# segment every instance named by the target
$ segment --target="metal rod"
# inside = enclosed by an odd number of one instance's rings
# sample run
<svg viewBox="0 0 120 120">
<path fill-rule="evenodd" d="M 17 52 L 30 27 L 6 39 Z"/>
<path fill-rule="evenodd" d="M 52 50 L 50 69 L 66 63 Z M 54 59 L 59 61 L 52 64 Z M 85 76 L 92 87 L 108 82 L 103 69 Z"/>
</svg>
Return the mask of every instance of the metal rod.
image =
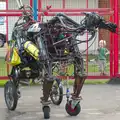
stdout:
<svg viewBox="0 0 120 120">
<path fill-rule="evenodd" d="M 114 46 L 113 37 L 113 33 L 110 32 L 110 77 L 113 77 L 113 69 L 114 71 L 113 67 L 114 69 L 113 62 L 114 62 L 113 55 Z M 110 8 L 113 9 L 114 1 L 112 0 L 110 0 Z M 113 22 L 113 16 L 110 16 L 110 21 Z"/>
<path fill-rule="evenodd" d="M 115 77 L 118 73 L 118 35 L 116 34 L 114 34 L 114 75 Z M 118 23 L 119 20 L 118 13 L 118 0 L 114 0 L 114 22 L 118 25 L 119 25 L 119 21 Z M 118 31 L 118 28 L 117 29 Z"/>
<path fill-rule="evenodd" d="M 23 5 L 22 0 L 19 0 L 19 1 L 21 5 L 22 7 Z"/>
<path fill-rule="evenodd" d="M 113 44 L 114 46 L 113 39 L 113 33 L 110 33 L 110 75 L 112 78 L 113 74 L 113 61 L 114 63 L 113 59 L 114 61 L 113 56 L 113 48 L 114 50 Z M 110 21 L 114 20 L 113 19 L 112 15 L 110 18 Z"/>
<path fill-rule="evenodd" d="M 33 17 L 34 15 L 34 20 L 37 20 L 37 0 L 33 0 L 33 8 L 34 12 Z"/>
<path fill-rule="evenodd" d="M 10 79 L 6 76 L 0 76 L 0 80 L 7 80 Z"/>
<path fill-rule="evenodd" d="M 66 15 L 73 16 L 85 16 L 81 13 L 74 13 L 70 12 L 72 13 L 65 13 Z M 100 15 L 113 15 L 114 12 L 112 11 L 108 12 L 104 12 L 98 13 Z M 48 13 L 47 17 L 48 16 L 55 16 L 57 14 L 55 13 Z M 37 14 L 42 14 L 40 12 Z"/>
<path fill-rule="evenodd" d="M 0 12 L 0 16 L 21 16 L 22 14 L 23 13 L 13 12 L 7 12 L 6 10 L 6 13 Z M 66 15 L 73 16 L 85 16 L 83 14 L 79 13 L 74 13 L 70 12 L 72 13 L 66 13 Z M 98 13 L 100 15 L 113 15 L 114 12 L 112 11 L 108 12 L 104 12 Z M 57 14 L 55 13 L 48 13 L 47 17 L 48 16 L 53 16 Z M 40 12 L 39 12 L 38 15 L 42 13 Z"/>
<path fill-rule="evenodd" d="M 8 17 L 6 17 L 6 44 L 8 41 Z M 7 76 L 9 73 L 9 64 L 5 64 L 7 65 Z M 6 10 L 8 10 L 8 0 L 6 0 Z"/>
<path fill-rule="evenodd" d="M 87 46 L 86 55 L 87 53 L 86 58 L 86 71 L 88 74 L 88 33 L 86 35 L 87 39 L 87 43 L 86 43 L 87 45 L 86 48 Z M 86 0 L 86 7 L 88 10 L 88 0 Z"/>
<path fill-rule="evenodd" d="M 91 12 L 89 11 L 94 12 L 96 11 L 97 13 L 98 11 L 101 12 L 110 11 L 112 9 L 108 8 L 97 8 L 93 9 L 89 8 L 85 9 L 87 8 L 83 8 L 79 9 L 50 9 L 49 13 L 50 12 L 88 12 L 86 11 Z"/>
<path fill-rule="evenodd" d="M 107 11 L 101 11 L 97 10 L 99 11 L 93 9 L 93 11 L 88 9 L 84 9 L 85 12 L 101 12 L 99 13 L 104 12 L 109 12 L 107 13 L 111 12 L 115 12 L 111 10 L 109 11 L 105 10 Z M 23 12 L 23 10 L 14 10 L 10 9 L 12 10 L 8 9 L 10 10 L 0 10 L 0 12 L 9 12 L 7 13 L 12 12 L 14 13 L 15 12 Z M 66 11 L 62 10 L 61 12 L 67 12 L 65 13 L 69 12 L 73 12 L 71 13 L 77 12 L 78 13 L 82 11 L 84 10 L 80 10 L 74 11 L 77 9 L 73 10 L 69 9 L 71 10 Z M 51 8 L 49 12 L 51 13 L 52 12 L 54 13 L 59 11 L 52 11 L 51 12 Z M 30 4 L 32 5 L 31 2 Z M 31 10 L 26 10 L 29 11 Z M 42 0 L 40 0 L 40 1 L 41 1 Z M 80 13 L 80 14 L 81 14 L 82 13 Z"/>
<path fill-rule="evenodd" d="M 30 2 L 30 6 L 33 7 L 33 1 L 32 0 L 28 1 Z"/>
<path fill-rule="evenodd" d="M 0 16 L 21 16 L 23 14 L 21 13 L 0 13 Z"/>
<path fill-rule="evenodd" d="M 19 12 L 23 12 L 24 10 L 0 10 L 1 14 L 2 12 L 5 13 L 3 12 L 10 13 L 12 12 L 13 13 Z M 30 12 L 30 10 L 26 10 L 26 11 Z"/>
<path fill-rule="evenodd" d="M 64 10 L 65 8 L 65 0 L 62 0 L 62 6 Z"/>
<path fill-rule="evenodd" d="M 42 12 L 42 0 L 38 0 L 38 12 Z M 41 14 L 38 14 L 38 20 L 41 21 Z"/>
<path fill-rule="evenodd" d="M 18 7 L 19 9 L 21 6 L 19 0 L 16 0 Z"/>
<path fill-rule="evenodd" d="M 108 12 L 112 10 L 109 8 L 104 8 L 92 9 L 86 8 L 88 9 L 50 9 L 49 12 Z M 17 12 L 20 12 L 24 10 L 14 10 L 10 9 L 12 10 L 0 10 L 0 12 L 15 12 L 13 11 Z M 31 1 L 30 4 L 32 5 Z M 43 8 L 42 10 L 44 10 Z M 41 1 L 42 0 L 40 0 L 40 1 Z"/>
</svg>

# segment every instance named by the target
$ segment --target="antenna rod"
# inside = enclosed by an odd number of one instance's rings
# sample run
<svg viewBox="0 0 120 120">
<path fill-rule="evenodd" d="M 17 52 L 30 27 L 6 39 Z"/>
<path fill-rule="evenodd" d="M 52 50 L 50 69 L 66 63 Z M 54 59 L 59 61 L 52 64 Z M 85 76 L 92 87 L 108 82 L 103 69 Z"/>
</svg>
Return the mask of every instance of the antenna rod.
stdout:
<svg viewBox="0 0 120 120">
<path fill-rule="evenodd" d="M 22 7 L 23 5 L 22 0 L 19 0 L 19 1 L 21 5 Z"/>
<path fill-rule="evenodd" d="M 21 7 L 19 1 L 20 0 L 16 0 L 18 7 L 19 9 Z"/>
</svg>

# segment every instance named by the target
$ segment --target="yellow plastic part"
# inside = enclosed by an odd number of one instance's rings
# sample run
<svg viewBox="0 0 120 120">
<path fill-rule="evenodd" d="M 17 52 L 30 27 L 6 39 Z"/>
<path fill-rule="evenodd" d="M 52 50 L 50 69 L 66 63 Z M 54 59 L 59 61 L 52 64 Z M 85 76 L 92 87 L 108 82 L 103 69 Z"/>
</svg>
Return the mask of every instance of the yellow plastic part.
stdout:
<svg viewBox="0 0 120 120">
<path fill-rule="evenodd" d="M 6 56 L 6 62 L 10 65 L 15 66 L 20 64 L 21 63 L 21 59 L 20 56 L 19 56 L 16 48 L 8 48 L 8 52 Z"/>
<path fill-rule="evenodd" d="M 26 51 L 27 52 L 33 57 L 37 60 L 39 60 L 39 49 L 30 41 L 28 41 L 24 43 L 24 48 Z"/>
<path fill-rule="evenodd" d="M 64 54 L 69 54 L 68 48 L 67 50 L 65 47 Z"/>
</svg>

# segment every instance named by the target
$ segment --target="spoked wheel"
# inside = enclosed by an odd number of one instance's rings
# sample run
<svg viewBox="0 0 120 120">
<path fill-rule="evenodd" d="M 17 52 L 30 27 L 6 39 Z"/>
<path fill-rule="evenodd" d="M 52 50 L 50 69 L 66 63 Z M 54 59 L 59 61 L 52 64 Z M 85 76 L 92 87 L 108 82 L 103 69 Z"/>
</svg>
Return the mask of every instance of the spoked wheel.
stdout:
<svg viewBox="0 0 120 120">
<path fill-rule="evenodd" d="M 57 81 L 56 80 L 54 84 L 53 84 L 50 97 L 53 103 L 53 104 L 58 105 L 60 105 L 63 99 L 63 88 L 61 84 L 60 86 L 61 83 Z"/>
<path fill-rule="evenodd" d="M 65 108 L 67 113 L 71 116 L 76 116 L 80 113 L 81 109 L 81 107 L 79 103 L 76 105 L 74 109 L 71 107 L 72 100 L 70 100 L 69 103 L 66 104 Z"/>
<path fill-rule="evenodd" d="M 6 104 L 9 110 L 15 110 L 17 106 L 18 100 L 17 90 L 16 87 L 12 81 L 8 81 L 5 85 L 4 90 L 4 95 Z"/>
<path fill-rule="evenodd" d="M 49 119 L 50 117 L 50 107 L 48 106 L 44 106 L 43 109 L 44 115 L 44 119 Z"/>
</svg>

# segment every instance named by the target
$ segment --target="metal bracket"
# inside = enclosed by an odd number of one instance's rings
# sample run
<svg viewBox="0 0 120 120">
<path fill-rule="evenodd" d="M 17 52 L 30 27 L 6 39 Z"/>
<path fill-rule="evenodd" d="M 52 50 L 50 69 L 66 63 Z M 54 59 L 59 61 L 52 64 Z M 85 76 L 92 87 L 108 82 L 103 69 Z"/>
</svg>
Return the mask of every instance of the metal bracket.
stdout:
<svg viewBox="0 0 120 120">
<path fill-rule="evenodd" d="M 71 108 L 73 109 L 77 106 L 76 105 L 80 103 L 80 100 L 72 100 L 71 104 Z"/>
</svg>

